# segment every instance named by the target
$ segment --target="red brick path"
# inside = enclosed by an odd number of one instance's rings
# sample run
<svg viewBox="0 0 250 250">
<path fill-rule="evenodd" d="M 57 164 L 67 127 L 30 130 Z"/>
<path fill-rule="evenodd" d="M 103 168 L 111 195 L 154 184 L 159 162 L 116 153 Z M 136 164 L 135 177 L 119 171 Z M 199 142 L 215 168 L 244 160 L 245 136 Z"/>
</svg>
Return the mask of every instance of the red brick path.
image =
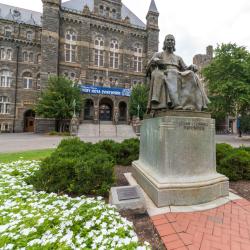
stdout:
<svg viewBox="0 0 250 250">
<path fill-rule="evenodd" d="M 216 250 L 250 250 L 250 201 L 243 199 L 239 199 L 213 209 L 199 212 L 191 212 L 187 213 L 183 212 L 177 213 L 168 213 L 151 217 L 154 224 L 165 245 L 168 250 L 176 249 L 181 250 L 209 250 L 207 249 Z"/>
</svg>

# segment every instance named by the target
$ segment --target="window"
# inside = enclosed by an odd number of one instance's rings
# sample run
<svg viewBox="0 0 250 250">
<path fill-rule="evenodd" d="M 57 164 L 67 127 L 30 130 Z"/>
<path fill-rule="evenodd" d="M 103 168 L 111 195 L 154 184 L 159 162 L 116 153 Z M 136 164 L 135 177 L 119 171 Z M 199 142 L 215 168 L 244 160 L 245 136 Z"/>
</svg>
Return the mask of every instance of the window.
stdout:
<svg viewBox="0 0 250 250">
<path fill-rule="evenodd" d="M 102 5 L 99 7 L 99 11 L 100 15 L 104 15 L 104 7 Z"/>
<path fill-rule="evenodd" d="M 104 65 L 104 40 L 103 42 L 102 38 L 98 37 L 95 40 L 95 44 L 94 48 L 95 46 L 94 53 L 94 64 L 99 67 L 103 67 Z"/>
<path fill-rule="evenodd" d="M 138 42 L 133 49 L 134 53 L 133 60 L 133 70 L 136 72 L 142 72 L 142 47 Z"/>
<path fill-rule="evenodd" d="M 10 75 L 12 75 L 11 72 L 7 71 L 5 71 L 5 70 L 1 72 L 0 75 L 0 87 L 11 87 L 12 76 Z"/>
<path fill-rule="evenodd" d="M 29 53 L 29 62 L 33 62 L 34 60 L 34 54 L 33 53 Z"/>
<path fill-rule="evenodd" d="M 6 60 L 12 60 L 12 50 L 11 49 L 7 49 L 6 56 Z"/>
<path fill-rule="evenodd" d="M 76 62 L 77 58 L 77 37 L 76 33 L 72 30 L 68 31 L 67 31 L 66 35 L 65 54 L 65 61 L 68 62 Z"/>
<path fill-rule="evenodd" d="M 37 90 L 41 90 L 41 85 L 40 74 L 38 74 L 37 77 L 36 86 L 37 84 Z"/>
<path fill-rule="evenodd" d="M 110 67 L 116 69 L 120 68 L 119 67 L 119 55 L 118 53 L 119 45 L 117 40 L 112 40 L 110 46 Z"/>
<path fill-rule="evenodd" d="M 37 61 L 39 65 L 41 62 L 41 55 L 39 54 L 37 57 Z"/>
<path fill-rule="evenodd" d="M 1 60 L 5 60 L 6 53 L 5 52 L 5 48 L 1 48 L 0 51 L 0 56 Z"/>
<path fill-rule="evenodd" d="M 10 130 L 10 124 L 8 123 L 2 123 L 1 125 L 0 123 L 0 128 L 1 132 L 9 132 Z"/>
<path fill-rule="evenodd" d="M 112 16 L 115 20 L 116 16 L 117 18 L 116 14 L 116 10 L 114 8 L 112 11 Z"/>
<path fill-rule="evenodd" d="M 0 113 L 3 114 L 10 114 L 10 101 L 8 97 L 6 96 L 0 96 Z"/>
<path fill-rule="evenodd" d="M 26 35 L 26 39 L 30 41 L 34 40 L 33 39 L 33 32 L 31 31 L 27 31 Z"/>
<path fill-rule="evenodd" d="M 12 33 L 12 31 L 11 27 L 7 26 L 4 28 L 4 35 L 7 37 L 11 37 Z"/>
<path fill-rule="evenodd" d="M 28 54 L 25 50 L 25 52 L 23 52 L 23 60 L 24 62 L 28 62 Z"/>
<path fill-rule="evenodd" d="M 27 72 L 23 74 L 23 85 L 25 89 L 32 89 L 33 78 L 32 77 L 31 73 Z"/>
<path fill-rule="evenodd" d="M 106 17 L 109 17 L 110 13 L 110 8 L 108 7 L 106 7 L 106 9 L 105 13 Z"/>
</svg>

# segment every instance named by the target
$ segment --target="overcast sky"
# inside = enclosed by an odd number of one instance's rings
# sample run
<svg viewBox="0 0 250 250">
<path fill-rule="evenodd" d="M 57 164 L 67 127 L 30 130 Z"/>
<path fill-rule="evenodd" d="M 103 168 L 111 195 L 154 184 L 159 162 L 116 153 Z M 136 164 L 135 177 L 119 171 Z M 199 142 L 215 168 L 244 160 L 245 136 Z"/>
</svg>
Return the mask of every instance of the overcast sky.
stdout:
<svg viewBox="0 0 250 250">
<path fill-rule="evenodd" d="M 192 59 L 195 54 L 204 54 L 207 45 L 213 45 L 215 48 L 217 44 L 232 42 L 250 49 L 250 31 L 249 27 L 250 23 L 250 0 L 166 0 L 155 0 L 158 9 L 160 13 L 159 25 L 160 29 L 160 42 L 159 49 L 161 50 L 165 34 L 171 33 L 176 37 L 177 49 L 176 54 L 181 55 L 188 65 L 192 62 Z M 146 15 L 151 0 L 123 0 L 122 2 L 134 12 L 139 17 L 145 22 Z M 41 0 L 0 0 L 0 3 L 7 4 L 42 12 L 42 4 Z"/>
</svg>

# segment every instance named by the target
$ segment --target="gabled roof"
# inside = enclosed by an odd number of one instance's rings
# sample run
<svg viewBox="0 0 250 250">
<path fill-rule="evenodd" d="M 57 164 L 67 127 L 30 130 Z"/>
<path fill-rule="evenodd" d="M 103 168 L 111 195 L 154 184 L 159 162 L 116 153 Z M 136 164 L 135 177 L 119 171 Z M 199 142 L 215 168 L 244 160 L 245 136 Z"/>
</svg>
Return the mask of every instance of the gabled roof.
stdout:
<svg viewBox="0 0 250 250">
<path fill-rule="evenodd" d="M 41 20 L 42 14 L 38 12 L 25 9 L 8 5 L 2 4 L 0 2 L 0 18 L 18 22 L 33 25 L 41 26 Z"/>
<path fill-rule="evenodd" d="M 86 4 L 89 8 L 92 12 L 94 8 L 94 0 L 70 0 L 63 3 L 62 2 L 62 7 L 67 7 L 65 8 L 76 10 L 81 12 Z M 125 19 L 127 17 L 129 17 L 131 24 L 144 28 L 147 26 L 130 10 L 123 4 L 122 5 L 121 13 L 122 19 Z"/>
</svg>

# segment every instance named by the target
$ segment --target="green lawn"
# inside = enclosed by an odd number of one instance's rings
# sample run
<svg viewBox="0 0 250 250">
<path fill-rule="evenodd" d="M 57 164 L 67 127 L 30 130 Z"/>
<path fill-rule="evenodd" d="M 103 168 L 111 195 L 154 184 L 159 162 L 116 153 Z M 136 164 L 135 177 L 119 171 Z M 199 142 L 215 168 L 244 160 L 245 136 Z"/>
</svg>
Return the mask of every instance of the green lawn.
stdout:
<svg viewBox="0 0 250 250">
<path fill-rule="evenodd" d="M 37 150 L 20 152 L 12 153 L 0 153 L 0 163 L 6 163 L 19 160 L 39 160 L 49 156 L 55 149 L 46 149 L 44 150 Z"/>
</svg>

